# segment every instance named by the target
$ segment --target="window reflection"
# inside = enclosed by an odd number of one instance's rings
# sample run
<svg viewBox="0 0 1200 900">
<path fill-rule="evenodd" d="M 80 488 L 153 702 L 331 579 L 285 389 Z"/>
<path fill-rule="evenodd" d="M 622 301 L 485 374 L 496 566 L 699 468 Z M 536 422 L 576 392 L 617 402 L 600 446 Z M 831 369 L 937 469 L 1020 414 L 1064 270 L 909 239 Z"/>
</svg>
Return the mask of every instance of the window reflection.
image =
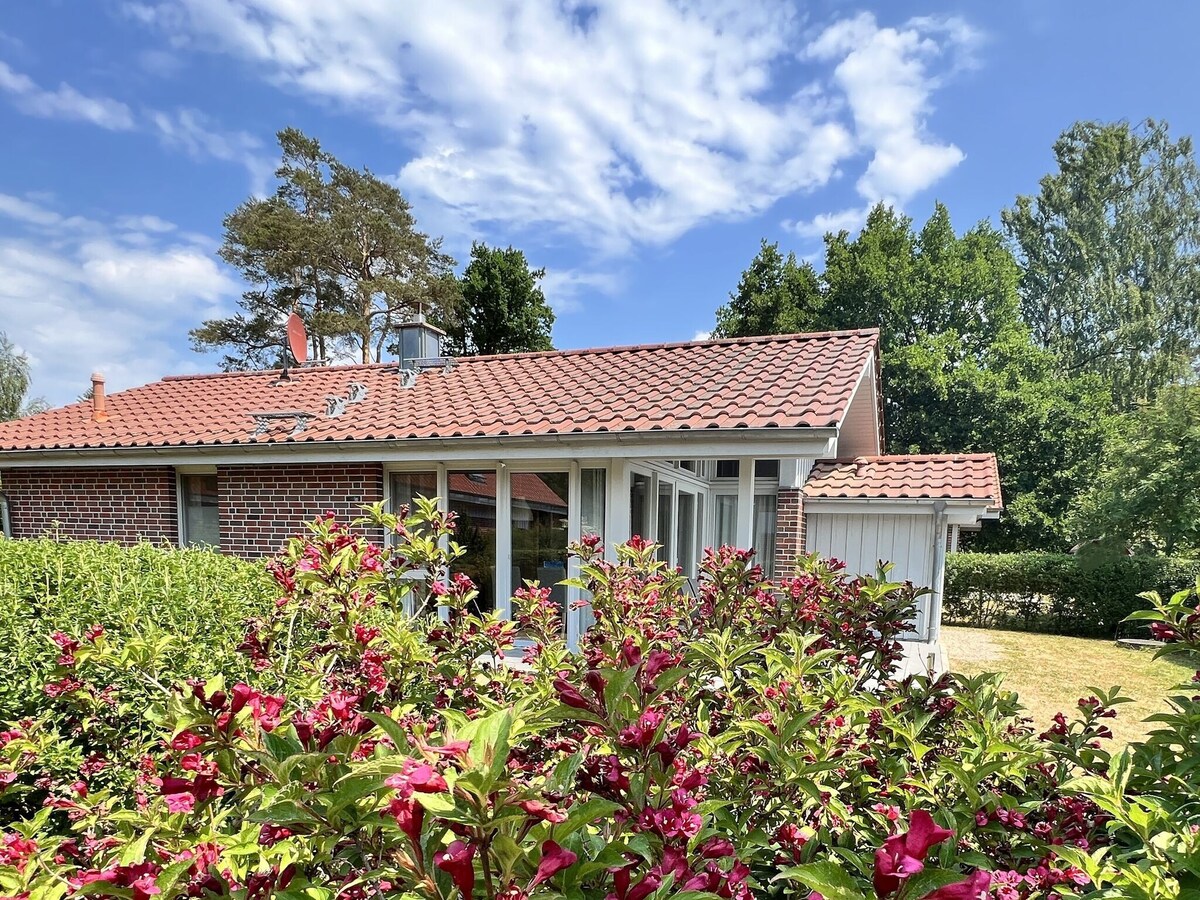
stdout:
<svg viewBox="0 0 1200 900">
<path fill-rule="evenodd" d="M 220 547 L 219 501 L 217 475 L 212 475 L 184 475 L 180 477 L 183 503 L 183 544 L 190 546 L 201 546 Z"/>
<path fill-rule="evenodd" d="M 565 472 L 513 473 L 510 478 L 512 518 L 512 579 L 514 589 L 524 585 L 525 581 L 537 581 L 541 586 L 550 588 L 552 600 L 559 605 L 561 622 L 565 623 L 567 587 L 559 583 L 567 577 L 568 519 L 568 491 L 569 475 Z"/>
<path fill-rule="evenodd" d="M 457 525 L 453 540 L 466 552 L 454 562 L 453 569 L 471 578 L 479 592 L 473 608 L 479 614 L 495 610 L 496 570 L 496 475 L 494 470 L 466 470 L 448 472 L 448 503 L 450 511 L 457 515 Z"/>
</svg>

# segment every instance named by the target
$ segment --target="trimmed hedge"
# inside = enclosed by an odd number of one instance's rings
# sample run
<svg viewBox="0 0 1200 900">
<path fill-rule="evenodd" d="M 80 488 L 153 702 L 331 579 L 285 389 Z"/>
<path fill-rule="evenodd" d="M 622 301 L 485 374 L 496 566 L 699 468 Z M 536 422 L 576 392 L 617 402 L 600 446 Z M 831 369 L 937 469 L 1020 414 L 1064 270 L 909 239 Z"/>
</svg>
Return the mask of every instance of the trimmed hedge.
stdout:
<svg viewBox="0 0 1200 900">
<path fill-rule="evenodd" d="M 1038 552 L 994 554 L 958 553 L 948 555 L 945 580 L 943 619 L 946 624 L 1001 628 L 1090 637 L 1114 637 L 1122 620 L 1130 613 L 1148 606 L 1137 594 L 1154 589 L 1164 596 L 1195 585 L 1200 573 L 1200 560 L 1149 556 L 1122 556 L 1100 553 L 1076 555 Z M 1123 635 L 1131 626 L 1122 626 Z"/>
<path fill-rule="evenodd" d="M 248 666 L 244 655 L 237 652 L 246 619 L 268 612 L 279 592 L 262 566 L 207 550 L 166 548 L 145 544 L 127 547 L 106 543 L 0 539 L 0 657 L 5 671 L 0 681 L 0 722 L 34 714 L 48 705 L 41 688 L 54 669 L 58 651 L 48 636 L 58 629 L 77 637 L 90 625 L 99 624 L 115 636 L 128 636 L 130 624 L 153 636 L 158 647 L 153 651 L 167 680 L 206 676 L 223 671 L 234 677 Z M 123 699 L 132 700 L 146 687 L 130 683 Z"/>
</svg>

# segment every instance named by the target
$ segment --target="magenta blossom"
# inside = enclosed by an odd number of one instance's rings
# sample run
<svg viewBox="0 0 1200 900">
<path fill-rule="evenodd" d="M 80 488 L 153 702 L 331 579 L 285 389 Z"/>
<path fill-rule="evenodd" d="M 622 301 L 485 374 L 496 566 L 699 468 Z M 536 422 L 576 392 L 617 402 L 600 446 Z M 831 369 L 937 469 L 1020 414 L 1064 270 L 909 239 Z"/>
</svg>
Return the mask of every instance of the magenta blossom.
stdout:
<svg viewBox="0 0 1200 900">
<path fill-rule="evenodd" d="M 438 868 L 448 873 L 464 900 L 470 900 L 475 881 L 474 862 L 476 847 L 456 839 L 445 849 L 437 853 L 434 858 L 435 863 Z"/>
<path fill-rule="evenodd" d="M 953 831 L 938 827 L 928 812 L 917 810 L 910 814 L 909 828 L 907 832 L 888 838 L 875 854 L 874 886 L 877 895 L 881 900 L 894 894 L 908 878 L 924 870 L 924 860 L 931 847 L 953 836 Z"/>
<path fill-rule="evenodd" d="M 553 840 L 547 840 L 542 844 L 541 853 L 541 859 L 536 873 L 529 885 L 529 890 L 575 864 L 578 858 L 576 854 L 563 848 Z"/>
<path fill-rule="evenodd" d="M 991 880 L 991 873 L 984 871 L 976 871 L 965 880 L 941 887 L 925 896 L 922 900 L 986 900 Z"/>
</svg>

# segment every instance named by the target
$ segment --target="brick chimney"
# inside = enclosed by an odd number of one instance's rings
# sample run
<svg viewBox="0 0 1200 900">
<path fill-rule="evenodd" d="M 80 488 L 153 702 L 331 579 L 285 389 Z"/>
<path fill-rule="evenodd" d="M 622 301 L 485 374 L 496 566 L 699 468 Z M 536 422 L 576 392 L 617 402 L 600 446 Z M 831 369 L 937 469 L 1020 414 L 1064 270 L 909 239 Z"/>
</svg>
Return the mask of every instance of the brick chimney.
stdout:
<svg viewBox="0 0 1200 900">
<path fill-rule="evenodd" d="M 92 389 L 92 422 L 107 422 L 109 417 L 106 410 L 105 379 L 101 373 L 95 372 L 91 375 Z"/>
</svg>

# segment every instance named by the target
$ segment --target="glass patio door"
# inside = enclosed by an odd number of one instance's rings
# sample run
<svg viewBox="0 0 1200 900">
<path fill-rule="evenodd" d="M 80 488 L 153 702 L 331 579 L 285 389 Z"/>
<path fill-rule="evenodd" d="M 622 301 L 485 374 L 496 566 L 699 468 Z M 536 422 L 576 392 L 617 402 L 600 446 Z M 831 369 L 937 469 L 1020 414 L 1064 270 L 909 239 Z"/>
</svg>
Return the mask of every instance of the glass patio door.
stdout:
<svg viewBox="0 0 1200 900">
<path fill-rule="evenodd" d="M 704 510 L 708 493 L 699 483 L 682 475 L 647 466 L 630 468 L 630 535 L 639 535 L 658 544 L 657 557 L 668 564 L 681 567 L 687 577 L 695 578 L 704 531 Z"/>
</svg>

